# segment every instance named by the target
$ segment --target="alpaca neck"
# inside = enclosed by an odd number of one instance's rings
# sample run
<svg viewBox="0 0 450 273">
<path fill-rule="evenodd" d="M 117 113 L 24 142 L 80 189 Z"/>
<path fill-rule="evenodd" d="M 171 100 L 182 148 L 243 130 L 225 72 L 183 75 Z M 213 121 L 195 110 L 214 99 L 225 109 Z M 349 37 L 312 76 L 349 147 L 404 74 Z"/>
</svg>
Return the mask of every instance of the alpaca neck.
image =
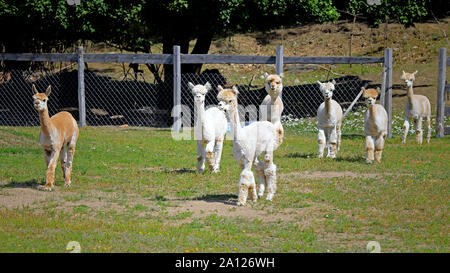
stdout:
<svg viewBox="0 0 450 273">
<path fill-rule="evenodd" d="M 51 121 L 49 116 L 48 109 L 44 109 L 46 110 L 39 112 L 40 121 L 41 125 L 41 131 L 45 134 L 43 135 L 49 136 L 53 126 L 52 125 Z"/>
<path fill-rule="evenodd" d="M 230 122 L 230 126 L 231 132 L 233 136 L 233 140 L 238 140 L 242 138 L 240 137 L 242 128 L 240 123 L 239 114 L 237 108 L 238 107 L 231 108 L 228 112 Z"/>
<path fill-rule="evenodd" d="M 410 102 L 412 102 L 412 99 L 414 95 L 413 89 L 413 85 L 409 86 L 407 93 L 407 97 Z"/>
<path fill-rule="evenodd" d="M 329 99 L 325 99 L 325 112 L 328 113 L 330 112 L 331 106 L 331 98 Z"/>
<path fill-rule="evenodd" d="M 373 119 L 375 115 L 375 104 L 371 105 L 373 104 L 369 104 L 368 108 L 369 112 L 370 118 Z"/>
<path fill-rule="evenodd" d="M 196 110 L 197 116 L 197 121 L 196 125 L 198 126 L 204 123 L 205 119 L 205 111 L 204 102 L 200 103 L 195 103 Z"/>
</svg>

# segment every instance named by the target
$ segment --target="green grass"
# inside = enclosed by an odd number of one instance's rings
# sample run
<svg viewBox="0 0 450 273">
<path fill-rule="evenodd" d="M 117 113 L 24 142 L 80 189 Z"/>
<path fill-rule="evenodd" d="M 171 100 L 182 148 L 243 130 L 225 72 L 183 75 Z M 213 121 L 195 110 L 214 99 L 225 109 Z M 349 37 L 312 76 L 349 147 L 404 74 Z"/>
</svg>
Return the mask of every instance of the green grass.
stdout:
<svg viewBox="0 0 450 273">
<path fill-rule="evenodd" d="M 232 156 L 232 141 L 225 141 L 220 174 L 200 174 L 195 173 L 196 141 L 173 141 L 169 130 L 102 128 L 87 127 L 81 130 L 74 161 L 72 188 L 65 189 L 60 167 L 56 168 L 56 190 L 50 193 L 40 192 L 35 188 L 46 181 L 43 155 L 37 143 L 39 128 L 0 127 L 0 252 L 66 252 L 65 248 L 68 241 L 79 241 L 84 252 L 366 252 L 367 241 L 379 241 L 383 252 L 449 252 L 449 206 L 450 146 L 449 137 L 432 139 L 430 144 L 417 145 L 411 134 L 406 145 L 401 145 L 399 134 L 387 140 L 382 164 L 366 165 L 364 158 L 364 137 L 357 133 L 343 135 L 341 150 L 336 160 L 316 158 L 317 145 L 314 135 L 296 135 L 288 130 L 284 143 L 275 154 L 275 163 L 278 168 L 278 190 L 272 203 L 262 199 L 245 207 L 235 207 L 239 169 Z"/>
</svg>

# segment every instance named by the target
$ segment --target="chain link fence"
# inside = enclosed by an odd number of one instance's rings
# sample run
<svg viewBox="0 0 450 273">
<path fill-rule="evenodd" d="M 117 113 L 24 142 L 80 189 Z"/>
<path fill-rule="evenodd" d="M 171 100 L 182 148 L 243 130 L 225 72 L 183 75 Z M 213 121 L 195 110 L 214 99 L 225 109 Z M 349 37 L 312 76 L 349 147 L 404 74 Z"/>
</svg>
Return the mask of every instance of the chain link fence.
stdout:
<svg viewBox="0 0 450 273">
<path fill-rule="evenodd" d="M 85 82 L 86 120 L 88 126 L 115 126 L 120 125 L 158 127 L 170 127 L 174 121 L 171 115 L 173 104 L 173 82 L 170 77 L 164 82 L 156 81 L 152 73 L 148 72 L 129 73 L 123 72 L 101 72 L 85 71 Z M 379 84 L 366 79 L 363 75 L 341 74 L 313 65 L 286 65 L 283 81 L 284 86 L 282 96 L 284 107 L 282 121 L 286 130 L 297 134 L 316 133 L 316 110 L 324 100 L 316 82 L 336 81 L 336 88 L 333 98 L 340 103 L 344 111 L 357 96 L 363 86 L 376 88 Z M 49 114 L 52 115 L 60 111 L 68 111 L 78 120 L 77 70 L 52 72 L 10 71 L 1 73 L 3 81 L 0 81 L 0 126 L 39 126 L 39 117 L 32 105 L 32 96 L 31 85 L 35 84 L 40 92 L 44 92 L 48 85 L 53 86 L 49 101 Z M 208 69 L 200 74 L 181 74 L 181 103 L 191 111 L 191 125 L 194 124 L 195 114 L 192 95 L 187 83 L 201 84 L 210 83 L 214 89 L 207 94 L 205 103 L 206 107 L 217 105 L 217 86 L 229 87 L 236 85 L 240 92 L 238 101 L 241 106 L 241 121 L 251 122 L 259 119 L 259 106 L 267 94 L 264 88 L 265 79 L 264 71 L 241 73 L 229 72 L 222 74 L 216 69 Z M 361 123 L 357 126 L 343 126 L 343 132 L 353 132 L 356 127 L 361 131 L 362 127 Z M 357 110 L 362 103 L 362 97 L 353 109 Z M 273 67 L 268 67 L 265 71 L 272 71 Z M 382 67 L 379 63 L 370 66 Z"/>
</svg>

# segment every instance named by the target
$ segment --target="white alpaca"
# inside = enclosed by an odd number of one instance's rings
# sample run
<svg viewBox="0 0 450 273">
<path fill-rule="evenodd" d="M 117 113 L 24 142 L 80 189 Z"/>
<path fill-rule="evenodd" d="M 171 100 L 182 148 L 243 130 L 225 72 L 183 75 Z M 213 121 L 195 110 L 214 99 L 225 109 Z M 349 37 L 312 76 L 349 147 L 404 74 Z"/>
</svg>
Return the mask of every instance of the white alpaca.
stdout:
<svg viewBox="0 0 450 273">
<path fill-rule="evenodd" d="M 327 157 L 334 158 L 336 157 L 337 153 L 340 149 L 341 139 L 341 127 L 343 115 L 341 106 L 334 100 L 332 98 L 336 82 L 333 80 L 332 82 L 322 83 L 317 81 L 324 97 L 324 102 L 319 107 L 317 111 L 318 125 L 318 157 L 322 159 L 325 146 L 327 147 Z"/>
<path fill-rule="evenodd" d="M 415 95 L 413 91 L 413 83 L 415 79 L 415 75 L 419 72 L 417 70 L 413 73 L 406 73 L 404 70 L 401 79 L 405 80 L 408 88 L 407 95 L 407 100 L 404 107 L 404 117 L 403 134 L 402 143 L 406 143 L 406 137 L 409 130 L 409 120 L 410 118 L 414 120 L 416 129 L 416 139 L 419 144 L 422 144 L 423 139 L 422 122 L 423 118 L 426 118 L 427 134 L 427 138 L 426 140 L 429 144 L 431 136 L 431 107 L 428 98 L 422 95 Z"/>
<path fill-rule="evenodd" d="M 266 186 L 268 190 L 267 200 L 272 200 L 276 191 L 276 166 L 273 162 L 273 152 L 277 147 L 277 133 L 273 123 L 266 121 L 260 121 L 252 123 L 245 127 L 241 127 L 238 110 L 237 96 L 239 93 L 235 86 L 231 89 L 224 89 L 218 85 L 219 92 L 218 96 L 220 108 L 226 111 L 230 121 L 233 140 L 233 154 L 235 159 L 239 164 L 242 170 L 239 180 L 239 192 L 237 205 L 245 205 L 250 190 L 250 199 L 256 203 L 257 198 L 262 197 Z M 262 166 L 265 177 L 264 181 L 258 181 L 258 195 L 257 197 L 255 179 L 251 169 L 253 163 L 256 166 Z M 257 157 L 263 155 L 262 161 Z"/>
<path fill-rule="evenodd" d="M 260 107 L 262 120 L 267 120 L 274 124 L 278 133 L 277 139 L 278 147 L 282 143 L 284 135 L 284 131 L 283 127 L 281 123 L 281 116 L 284 109 L 283 101 L 280 96 L 283 88 L 282 79 L 282 75 L 276 75 L 274 74 L 270 75 L 266 73 L 265 89 L 268 94 L 264 99 Z"/>
<path fill-rule="evenodd" d="M 61 165 L 63 172 L 66 188 L 71 185 L 72 164 L 79 132 L 77 123 L 70 113 L 64 111 L 56 114 L 50 118 L 49 116 L 47 102 L 52 89 L 49 85 L 45 93 L 39 93 L 33 84 L 32 89 L 34 93 L 33 97 L 34 103 L 34 107 L 39 113 L 41 126 L 40 139 L 40 144 L 44 151 L 44 156 L 47 168 L 46 175 L 46 185 L 41 189 L 48 191 L 52 191 L 54 184 L 54 176 L 58 158 L 60 156 Z"/>
<path fill-rule="evenodd" d="M 203 173 L 205 168 L 205 159 L 208 165 L 208 166 L 213 173 L 219 172 L 223 146 L 224 136 L 227 130 L 227 121 L 224 112 L 220 110 L 216 107 L 212 107 L 205 111 L 205 96 L 212 86 L 208 83 L 204 85 L 195 85 L 190 82 L 188 84 L 194 97 L 194 102 L 197 118 L 195 122 L 194 133 L 195 138 L 197 141 L 197 169 L 199 173 Z M 204 143 L 206 143 L 206 148 L 204 147 Z"/>
<path fill-rule="evenodd" d="M 368 108 L 365 115 L 365 125 L 364 129 L 366 137 L 366 163 L 371 164 L 374 159 L 379 163 L 381 162 L 382 153 L 384 146 L 385 141 L 387 134 L 388 120 L 388 116 L 386 111 L 383 106 L 379 104 L 375 104 L 377 98 L 379 94 L 379 89 L 365 89 L 363 86 L 363 97 L 367 100 Z"/>
</svg>

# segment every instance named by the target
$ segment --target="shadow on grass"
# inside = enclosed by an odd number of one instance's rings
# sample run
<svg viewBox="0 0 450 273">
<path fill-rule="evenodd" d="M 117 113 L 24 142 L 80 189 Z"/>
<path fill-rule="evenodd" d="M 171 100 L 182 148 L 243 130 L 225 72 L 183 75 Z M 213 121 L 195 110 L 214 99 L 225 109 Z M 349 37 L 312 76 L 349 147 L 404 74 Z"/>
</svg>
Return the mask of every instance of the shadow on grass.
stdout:
<svg viewBox="0 0 450 273">
<path fill-rule="evenodd" d="M 216 202 L 231 205 L 235 205 L 236 203 L 237 195 L 233 194 L 207 194 L 209 195 L 205 195 L 191 199 L 194 200 L 201 200 L 207 202 Z"/>
<path fill-rule="evenodd" d="M 361 157 L 360 155 L 348 156 L 342 156 L 344 157 L 338 155 L 334 160 L 338 162 L 349 162 L 366 163 L 365 158 Z"/>
<path fill-rule="evenodd" d="M 347 139 L 352 140 L 359 139 L 364 140 L 365 138 L 365 136 L 361 134 L 347 133 L 349 134 L 342 134 L 341 139 Z"/>
<path fill-rule="evenodd" d="M 163 169 L 162 172 L 167 173 L 181 174 L 188 173 L 196 173 L 196 170 L 184 168 L 180 168 L 182 169 Z"/>
<path fill-rule="evenodd" d="M 35 179 L 30 179 L 32 180 L 24 181 L 10 181 L 9 183 L 2 185 L 0 185 L 0 188 L 36 188 L 41 184 Z"/>
<path fill-rule="evenodd" d="M 293 152 L 295 153 L 290 153 L 284 156 L 284 157 L 291 158 L 313 158 L 317 157 L 316 154 L 312 153 L 305 153 Z"/>
</svg>

